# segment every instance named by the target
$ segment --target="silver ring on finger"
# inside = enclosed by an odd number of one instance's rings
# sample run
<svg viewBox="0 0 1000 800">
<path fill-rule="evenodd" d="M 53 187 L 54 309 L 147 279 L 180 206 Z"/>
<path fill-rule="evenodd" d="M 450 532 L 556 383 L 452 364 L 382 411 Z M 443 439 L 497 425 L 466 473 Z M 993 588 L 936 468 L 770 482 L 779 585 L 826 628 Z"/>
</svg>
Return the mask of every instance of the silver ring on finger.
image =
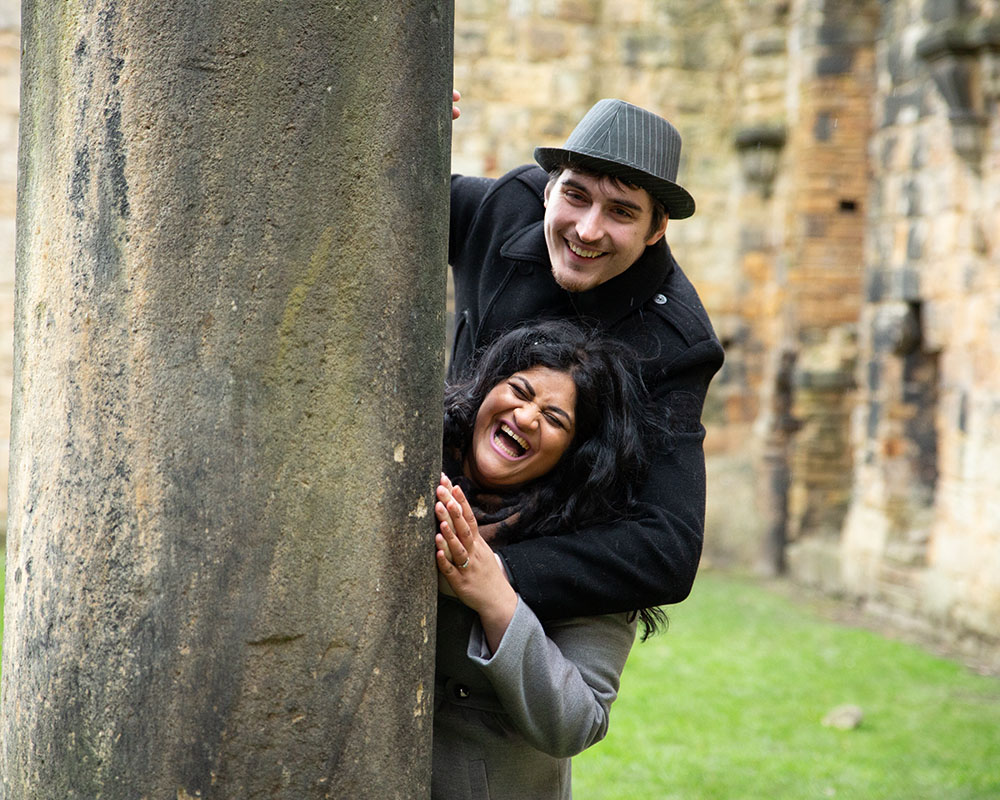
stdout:
<svg viewBox="0 0 1000 800">
<path fill-rule="evenodd" d="M 464 563 L 460 565 L 457 565 L 459 569 L 464 569 L 468 567 L 470 562 L 470 561 L 469 557 L 467 557 Z"/>
</svg>

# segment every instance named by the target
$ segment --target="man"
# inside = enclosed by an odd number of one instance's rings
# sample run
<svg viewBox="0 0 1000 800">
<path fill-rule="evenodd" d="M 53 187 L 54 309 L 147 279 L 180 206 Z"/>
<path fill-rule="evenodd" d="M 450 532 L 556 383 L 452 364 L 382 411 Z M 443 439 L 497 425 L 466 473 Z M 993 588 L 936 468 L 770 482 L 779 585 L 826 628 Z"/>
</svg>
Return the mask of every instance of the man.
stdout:
<svg viewBox="0 0 1000 800">
<path fill-rule="evenodd" d="M 557 316 L 592 324 L 636 349 L 644 363 L 643 377 L 655 400 L 669 410 L 673 445 L 657 457 L 641 495 L 642 512 L 623 522 L 508 545 L 500 552 L 510 580 L 520 595 L 541 619 L 609 613 L 678 602 L 688 596 L 697 568 L 703 538 L 705 482 L 701 411 L 709 382 L 722 364 L 723 352 L 697 294 L 674 260 L 663 236 L 669 219 L 692 216 L 695 204 L 689 193 L 675 182 L 682 140 L 667 120 L 620 100 L 600 100 L 579 123 L 562 148 L 535 148 L 535 159 L 541 167 L 523 166 L 496 180 L 453 176 L 449 257 L 455 279 L 456 325 L 450 370 L 453 377 L 467 372 L 475 352 L 502 332 L 524 322 Z"/>
</svg>

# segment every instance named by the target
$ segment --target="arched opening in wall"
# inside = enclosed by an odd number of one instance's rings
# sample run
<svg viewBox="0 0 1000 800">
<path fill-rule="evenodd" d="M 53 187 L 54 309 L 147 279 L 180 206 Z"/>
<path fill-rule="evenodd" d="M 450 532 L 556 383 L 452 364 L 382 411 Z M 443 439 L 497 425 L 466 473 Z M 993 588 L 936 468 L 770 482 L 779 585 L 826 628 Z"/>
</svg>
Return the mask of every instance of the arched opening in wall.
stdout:
<svg viewBox="0 0 1000 800">
<path fill-rule="evenodd" d="M 763 440 L 762 455 L 758 468 L 758 496 L 764 526 L 756 568 L 763 575 L 778 575 L 786 571 L 785 551 L 788 533 L 788 497 L 791 479 L 790 449 L 793 436 L 799 429 L 800 423 L 793 414 L 797 352 L 789 345 L 777 352 L 768 412 L 768 431 Z"/>
<path fill-rule="evenodd" d="M 889 433 L 883 445 L 888 499 L 887 508 L 890 525 L 890 541 L 886 556 L 899 564 L 921 564 L 925 561 L 931 514 L 934 505 L 938 479 L 938 437 L 935 422 L 938 411 L 940 370 L 938 353 L 928 349 L 922 330 L 922 303 L 912 300 L 907 305 L 904 329 L 909 333 L 901 337 L 891 356 L 897 362 L 889 371 L 899 377 L 886 413 L 890 415 Z"/>
<path fill-rule="evenodd" d="M 912 443 L 911 463 L 913 476 L 918 490 L 921 504 L 929 507 L 933 505 L 938 477 L 938 453 L 935 420 L 938 403 L 939 366 L 939 354 L 920 349 L 903 357 L 903 403 L 913 408 L 913 416 L 905 423 L 907 440 Z"/>
<path fill-rule="evenodd" d="M 940 372 L 939 353 L 929 347 L 923 334 L 922 306 L 919 301 L 889 301 L 880 305 L 873 318 L 872 353 L 867 366 L 868 382 L 867 466 L 875 469 L 871 477 L 881 485 L 882 508 L 887 524 L 884 558 L 894 568 L 923 566 L 926 562 L 927 546 L 938 481 L 938 437 L 936 423 L 938 413 Z M 895 572 L 891 570 L 885 574 L 888 581 Z"/>
</svg>

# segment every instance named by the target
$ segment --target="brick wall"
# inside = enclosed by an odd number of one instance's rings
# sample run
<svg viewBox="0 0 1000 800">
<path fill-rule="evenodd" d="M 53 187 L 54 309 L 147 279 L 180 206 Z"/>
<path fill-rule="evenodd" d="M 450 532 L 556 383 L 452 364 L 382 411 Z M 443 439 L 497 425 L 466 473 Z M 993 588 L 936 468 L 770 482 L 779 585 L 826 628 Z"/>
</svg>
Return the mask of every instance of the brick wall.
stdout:
<svg viewBox="0 0 1000 800">
<path fill-rule="evenodd" d="M 788 191 L 784 257 L 787 264 L 786 338 L 796 353 L 792 414 L 797 426 L 790 453 L 792 478 L 788 499 L 790 557 L 793 570 L 801 566 L 800 549 L 833 545 L 837 541 L 850 500 L 852 465 L 849 416 L 856 400 L 857 326 L 863 302 L 864 246 L 870 179 L 868 144 L 871 133 L 870 105 L 875 85 L 874 51 L 878 21 L 877 4 L 866 0 L 838 3 L 805 0 L 794 5 L 788 32 L 796 45 L 796 83 L 789 99 Z"/>
</svg>

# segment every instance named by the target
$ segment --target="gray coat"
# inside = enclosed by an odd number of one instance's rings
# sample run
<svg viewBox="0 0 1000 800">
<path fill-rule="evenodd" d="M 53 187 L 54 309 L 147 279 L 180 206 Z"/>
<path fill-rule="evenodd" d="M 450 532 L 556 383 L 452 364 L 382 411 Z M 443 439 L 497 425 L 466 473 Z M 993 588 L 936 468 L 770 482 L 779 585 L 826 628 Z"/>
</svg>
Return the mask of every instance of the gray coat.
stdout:
<svg viewBox="0 0 1000 800">
<path fill-rule="evenodd" d="M 522 600 L 496 652 L 491 655 L 476 614 L 459 602 L 443 595 L 439 601 L 434 726 L 432 800 L 570 800 L 570 757 L 604 738 L 608 729 L 610 706 L 617 696 L 620 676 L 635 636 L 636 624 L 625 614 L 573 618 L 542 623 Z"/>
</svg>

